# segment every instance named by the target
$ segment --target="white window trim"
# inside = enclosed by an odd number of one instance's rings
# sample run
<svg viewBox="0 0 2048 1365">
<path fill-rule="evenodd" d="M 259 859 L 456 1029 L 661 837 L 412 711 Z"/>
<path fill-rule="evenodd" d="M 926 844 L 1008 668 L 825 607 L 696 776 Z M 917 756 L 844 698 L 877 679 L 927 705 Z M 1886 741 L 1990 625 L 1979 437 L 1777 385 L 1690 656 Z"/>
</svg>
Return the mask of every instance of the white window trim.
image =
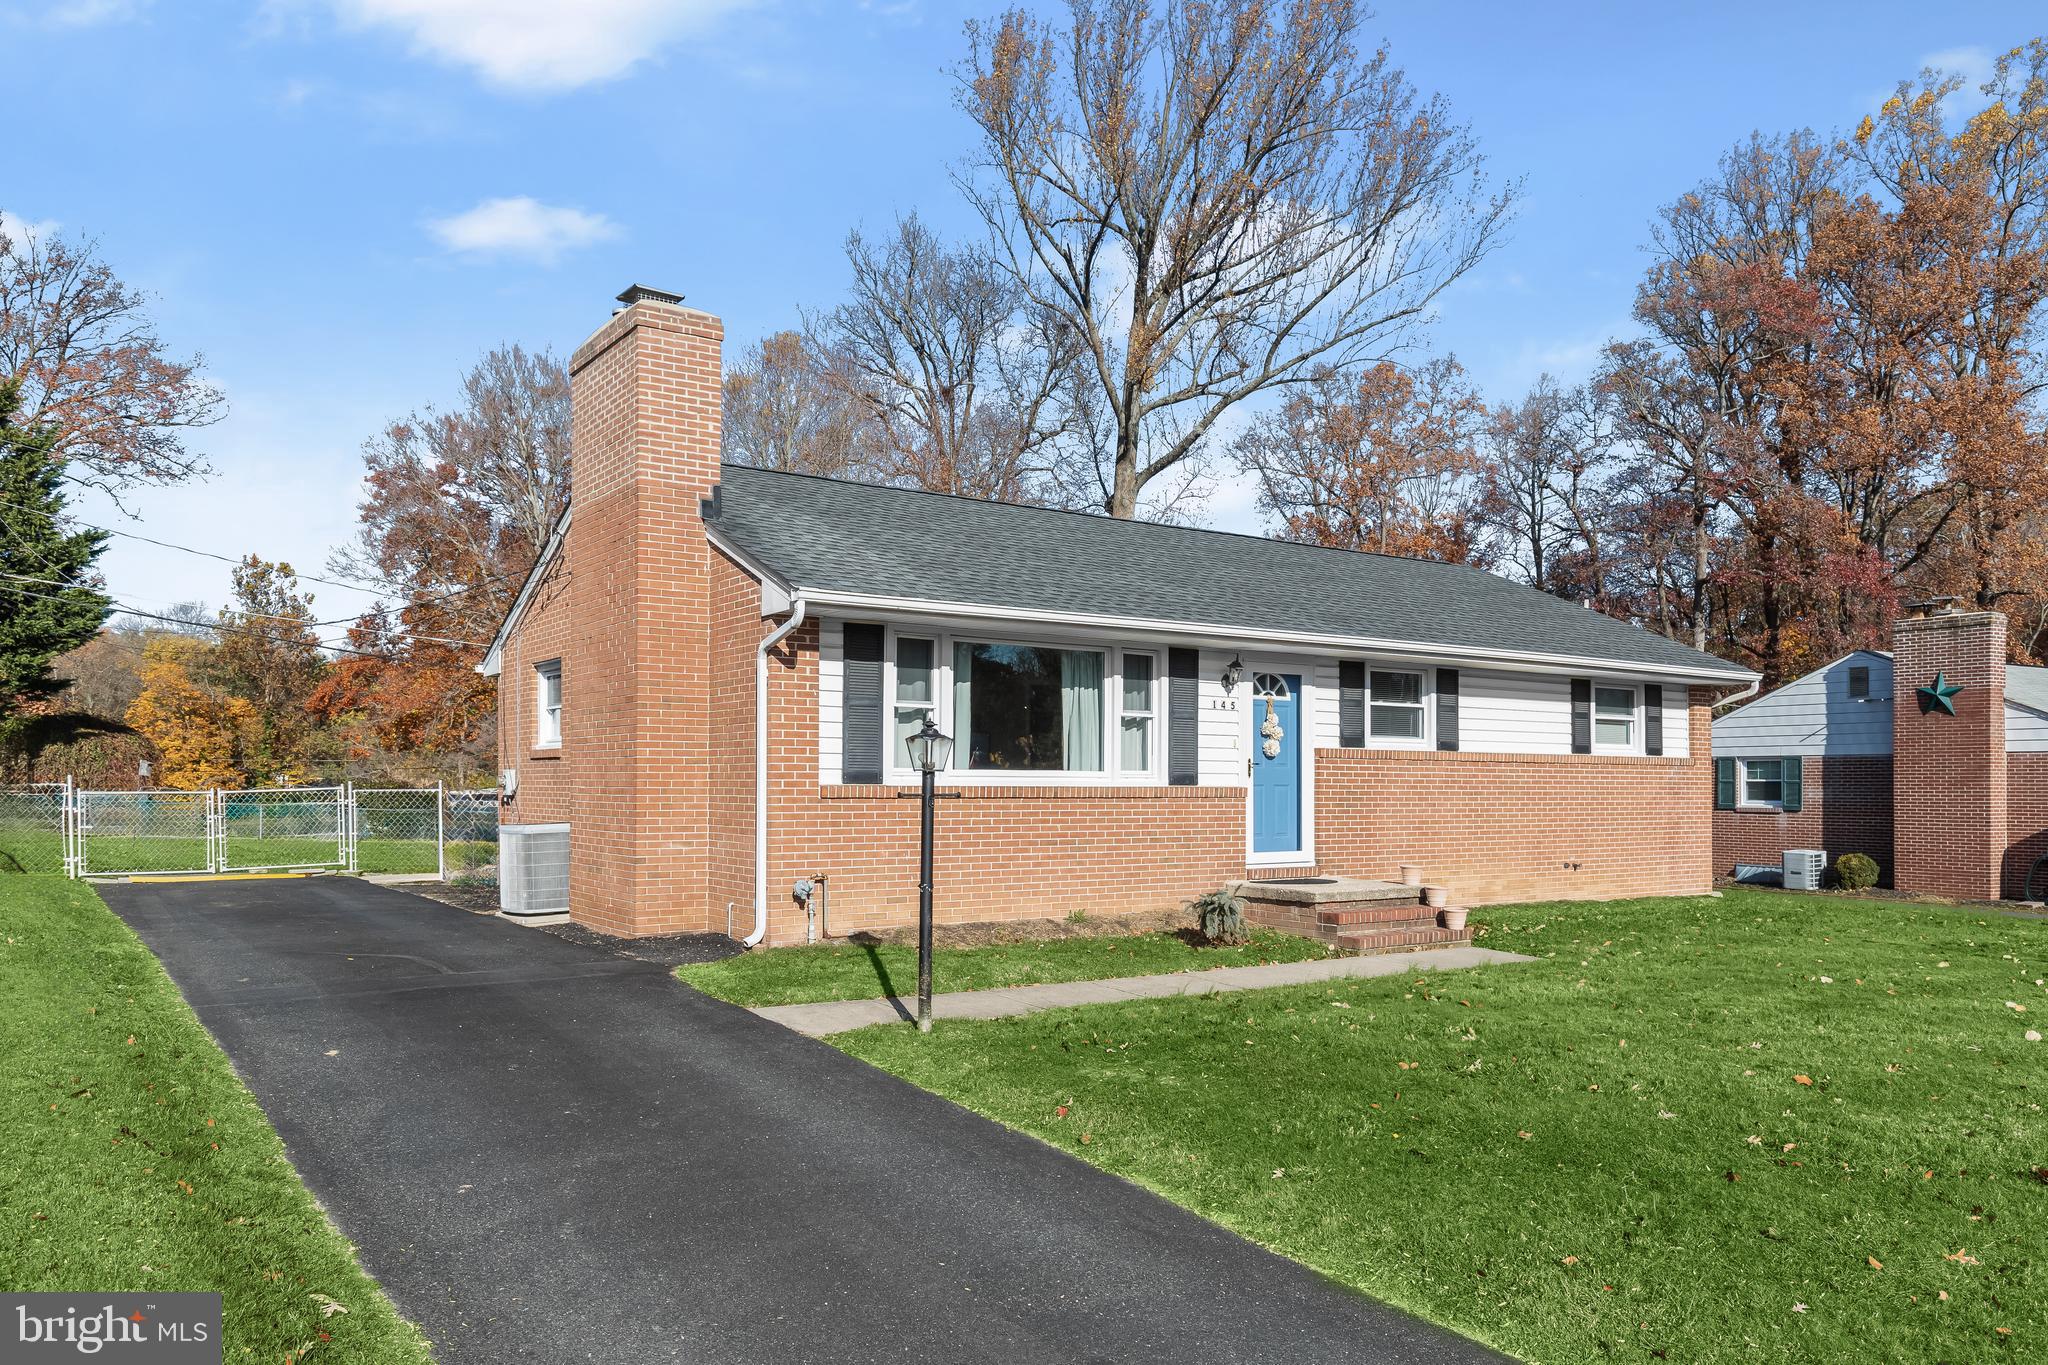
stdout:
<svg viewBox="0 0 2048 1365">
<path fill-rule="evenodd" d="M 1436 742 L 1436 686 L 1435 667 L 1368 658 L 1364 662 L 1364 747 L 1374 749 L 1433 750 Z M 1420 734 L 1415 737 L 1387 737 L 1374 735 L 1372 729 L 1372 711 L 1374 703 L 1371 675 L 1376 671 L 1420 675 L 1419 708 L 1421 712 Z M 1382 703 L 1388 705 L 1408 705 L 1408 703 Z"/>
<path fill-rule="evenodd" d="M 1639 685 L 1614 679 L 1593 679 L 1591 685 L 1589 729 L 1593 754 L 1620 755 L 1640 755 L 1644 752 L 1645 734 L 1645 721 L 1642 689 Z M 1603 690 L 1629 692 L 1631 696 L 1630 717 L 1630 740 L 1625 744 L 1602 743 L 1599 738 L 1600 707 L 1598 694 Z"/>
<path fill-rule="evenodd" d="M 562 661 L 556 658 L 537 662 L 533 665 L 535 677 L 535 731 L 534 748 L 538 750 L 561 749 L 563 709 L 562 682 Z M 555 694 L 552 707 L 547 701 L 550 681 Z"/>
<path fill-rule="evenodd" d="M 955 765 L 939 774 L 939 781 L 953 786 L 1165 786 L 1166 725 L 1164 647 L 1151 645 L 1130 645 L 1127 652 L 1147 654 L 1154 661 L 1150 689 L 1154 733 L 1145 770 L 1127 771 L 1120 768 L 1123 664 L 1126 647 L 1109 641 L 1027 631 L 993 632 L 986 630 L 948 631 L 929 626 L 890 623 L 886 626 L 883 687 L 889 746 L 885 781 L 892 785 L 913 784 L 922 778 L 917 771 L 895 766 L 893 730 L 897 691 L 897 643 L 900 638 L 928 639 L 934 643 L 934 713 L 940 729 L 954 739 Z M 974 769 L 956 765 L 964 753 L 954 722 L 953 656 L 955 644 L 1008 644 L 1098 653 L 1104 655 L 1102 770 L 1030 770 Z"/>
<path fill-rule="evenodd" d="M 1736 758 L 1736 810 L 1741 811 L 1783 813 L 1783 772 L 1784 756 L 1758 756 Z M 1770 762 L 1780 765 L 1780 781 L 1781 798 L 1777 801 L 1752 800 L 1748 795 L 1749 765 L 1753 762 Z"/>
<path fill-rule="evenodd" d="M 1166 718 L 1161 704 L 1162 666 L 1163 660 L 1159 651 L 1145 648 L 1119 648 L 1113 652 L 1112 659 L 1116 688 L 1112 700 L 1113 727 L 1110 734 L 1115 753 L 1104 758 L 1114 774 L 1132 774 L 1152 779 L 1162 767 Z M 1140 717 L 1146 720 L 1146 765 L 1142 768 L 1128 771 L 1122 767 L 1122 737 L 1124 721 Z M 1127 660 L 1133 656 L 1142 656 L 1149 661 L 1149 680 L 1146 687 L 1146 710 L 1130 711 L 1125 704 L 1124 678 L 1127 672 Z"/>
</svg>

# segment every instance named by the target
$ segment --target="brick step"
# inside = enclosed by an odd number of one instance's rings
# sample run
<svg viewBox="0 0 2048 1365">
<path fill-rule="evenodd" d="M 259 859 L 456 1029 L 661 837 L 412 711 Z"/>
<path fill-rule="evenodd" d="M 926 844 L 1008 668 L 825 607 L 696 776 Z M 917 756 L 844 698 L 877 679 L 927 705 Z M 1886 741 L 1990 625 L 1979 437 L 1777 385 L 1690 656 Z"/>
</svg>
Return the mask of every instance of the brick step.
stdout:
<svg viewBox="0 0 2048 1365">
<path fill-rule="evenodd" d="M 1438 912 L 1412 899 L 1406 903 L 1361 905 L 1348 903 L 1317 908 L 1317 919 L 1322 925 L 1339 926 L 1394 924 L 1417 920 L 1435 923 Z"/>
<path fill-rule="evenodd" d="M 1453 930 L 1431 924 L 1424 926 L 1409 926 L 1340 933 L 1336 938 L 1337 945 L 1349 952 L 1365 955 L 1422 947 L 1456 946 L 1472 942 L 1469 928 Z"/>
</svg>

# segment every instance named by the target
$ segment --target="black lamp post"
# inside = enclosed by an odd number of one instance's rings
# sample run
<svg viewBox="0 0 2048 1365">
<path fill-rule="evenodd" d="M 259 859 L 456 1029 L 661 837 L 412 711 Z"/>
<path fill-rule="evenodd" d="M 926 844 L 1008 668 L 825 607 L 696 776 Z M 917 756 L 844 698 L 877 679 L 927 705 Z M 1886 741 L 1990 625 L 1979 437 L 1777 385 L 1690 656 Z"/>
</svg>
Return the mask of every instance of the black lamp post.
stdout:
<svg viewBox="0 0 2048 1365">
<path fill-rule="evenodd" d="M 920 731 L 906 740 L 911 763 L 922 775 L 918 953 L 918 1006 L 917 1025 L 920 1032 L 930 1032 L 932 1025 L 932 987 L 935 790 L 935 774 L 949 765 L 954 740 L 940 732 L 928 712 Z"/>
</svg>

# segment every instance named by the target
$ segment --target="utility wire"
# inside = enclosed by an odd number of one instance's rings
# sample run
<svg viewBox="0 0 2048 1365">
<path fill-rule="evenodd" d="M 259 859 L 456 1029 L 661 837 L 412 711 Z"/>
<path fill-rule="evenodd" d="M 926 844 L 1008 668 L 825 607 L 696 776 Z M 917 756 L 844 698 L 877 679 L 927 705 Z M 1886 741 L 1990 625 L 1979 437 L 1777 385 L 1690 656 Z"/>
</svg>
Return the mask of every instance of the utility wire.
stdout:
<svg viewBox="0 0 2048 1365">
<path fill-rule="evenodd" d="M 365 612 L 352 617 L 327 620 L 307 621 L 297 617 L 244 611 L 236 608 L 238 615 L 250 619 L 276 621 L 311 629 L 341 625 L 353 625 Z M 113 592 L 105 587 L 11 573 L 0 571 L 0 579 L 66 588 L 85 589 L 114 602 Z M 400 629 L 398 633 L 415 640 L 463 647 L 488 648 L 488 643 L 421 634 Z M 149 614 L 123 606 L 123 610 L 136 615 Z M 186 622 L 194 626 L 211 625 L 206 622 Z M 180 620 L 184 618 L 161 617 L 166 620 Z"/>
<path fill-rule="evenodd" d="M 110 604 L 125 615 L 168 623 L 189 630 L 208 630 L 224 634 L 242 634 L 279 643 L 304 644 L 304 640 L 248 626 L 223 625 L 217 622 L 203 622 L 140 610 L 100 592 Z M 314 640 L 314 647 L 326 651 L 393 662 L 391 655 L 339 645 L 327 644 Z M 13 592 L 20 596 L 70 605 L 69 600 L 55 595 L 14 588 Z M 474 642 L 433 640 L 437 643 L 470 645 Z"/>
</svg>

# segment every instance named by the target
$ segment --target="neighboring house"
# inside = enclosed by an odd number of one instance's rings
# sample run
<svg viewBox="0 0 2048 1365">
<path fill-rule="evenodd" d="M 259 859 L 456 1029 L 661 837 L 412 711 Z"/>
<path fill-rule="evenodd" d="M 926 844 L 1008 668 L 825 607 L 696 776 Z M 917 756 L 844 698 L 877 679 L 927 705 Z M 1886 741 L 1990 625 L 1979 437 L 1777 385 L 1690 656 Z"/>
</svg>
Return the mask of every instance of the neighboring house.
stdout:
<svg viewBox="0 0 2048 1365">
<path fill-rule="evenodd" d="M 1711 736 L 1716 763 L 1715 863 L 1717 873 L 1742 875 L 1779 867 L 1784 849 L 1823 848 L 1832 859 L 1856 851 L 1874 858 L 1887 885 L 1975 898 L 2019 897 L 2036 860 L 2048 854 L 2048 669 L 2005 664 L 2006 622 L 1999 614 L 1922 610 L 1897 623 L 1894 652 L 1858 650 L 1714 720 Z"/>
<path fill-rule="evenodd" d="M 578 921 L 621 935 L 718 930 L 776 943 L 802 941 L 815 925 L 793 887 L 822 881 L 831 933 L 900 924 L 915 917 L 919 809 L 903 740 L 929 716 L 957 741 L 938 816 L 938 913 L 950 921 L 1114 913 L 1171 906 L 1236 879 L 1336 874 L 1385 879 L 1416 862 L 1462 902 L 1705 891 L 1712 884 L 1709 707 L 1756 677 L 1733 664 L 1475 569 L 720 464 L 720 321 L 639 287 L 572 359 L 574 499 L 482 666 L 499 679 L 508 894 L 526 911 L 568 910 Z"/>
</svg>

